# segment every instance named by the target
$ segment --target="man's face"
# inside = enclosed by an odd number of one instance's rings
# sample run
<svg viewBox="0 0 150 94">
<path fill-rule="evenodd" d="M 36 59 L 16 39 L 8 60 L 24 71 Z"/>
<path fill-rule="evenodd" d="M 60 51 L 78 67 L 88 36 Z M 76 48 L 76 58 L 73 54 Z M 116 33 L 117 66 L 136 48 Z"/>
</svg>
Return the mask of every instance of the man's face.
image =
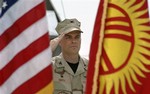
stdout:
<svg viewBox="0 0 150 94">
<path fill-rule="evenodd" d="M 81 38 L 81 33 L 78 31 L 74 31 L 66 34 L 65 35 L 61 41 L 60 40 L 60 45 L 63 52 L 63 53 L 72 54 L 78 54 L 79 50 L 80 50 Z"/>
</svg>

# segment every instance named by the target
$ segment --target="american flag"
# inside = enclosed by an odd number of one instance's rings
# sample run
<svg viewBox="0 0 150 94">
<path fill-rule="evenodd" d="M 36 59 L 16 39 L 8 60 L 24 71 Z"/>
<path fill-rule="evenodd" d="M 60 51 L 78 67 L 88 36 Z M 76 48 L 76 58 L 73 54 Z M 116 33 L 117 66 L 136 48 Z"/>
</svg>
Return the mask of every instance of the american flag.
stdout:
<svg viewBox="0 0 150 94">
<path fill-rule="evenodd" d="M 43 92 L 47 94 L 51 94 L 52 93 L 52 89 L 48 87 L 52 87 L 52 79 L 51 56 L 51 51 L 49 45 L 49 37 L 47 24 L 45 4 L 44 0 L 1 0 L 0 3 L 0 94 L 33 94 L 37 93 L 39 94 Z M 46 93 L 46 89 L 49 89 L 47 93 Z"/>
</svg>

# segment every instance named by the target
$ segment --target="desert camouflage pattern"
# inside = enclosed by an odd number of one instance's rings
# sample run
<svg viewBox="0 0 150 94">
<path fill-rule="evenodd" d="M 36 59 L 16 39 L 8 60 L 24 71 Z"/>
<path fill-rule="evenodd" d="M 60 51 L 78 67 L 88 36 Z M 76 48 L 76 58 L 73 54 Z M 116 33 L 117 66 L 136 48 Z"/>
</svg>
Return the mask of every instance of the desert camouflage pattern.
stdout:
<svg viewBox="0 0 150 94">
<path fill-rule="evenodd" d="M 70 66 L 68 64 L 64 59 L 61 53 L 60 55 L 53 58 L 53 73 L 54 89 L 54 94 L 85 94 L 86 78 L 87 71 L 88 65 L 88 60 L 84 58 L 82 58 L 80 57 L 79 63 L 76 73 L 74 73 Z"/>
</svg>

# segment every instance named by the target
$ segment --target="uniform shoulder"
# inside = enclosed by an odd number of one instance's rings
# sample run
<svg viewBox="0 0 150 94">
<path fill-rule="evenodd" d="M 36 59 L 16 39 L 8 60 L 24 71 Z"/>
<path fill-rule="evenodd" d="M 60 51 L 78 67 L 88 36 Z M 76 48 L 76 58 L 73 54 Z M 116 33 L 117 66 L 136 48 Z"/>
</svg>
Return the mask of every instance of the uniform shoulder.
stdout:
<svg viewBox="0 0 150 94">
<path fill-rule="evenodd" d="M 83 61 L 84 61 L 87 66 L 89 62 L 89 60 L 87 58 L 83 57 L 81 57 Z"/>
<path fill-rule="evenodd" d="M 52 56 L 52 61 L 53 63 L 57 63 L 61 61 L 61 56 L 54 56 L 53 58 Z"/>
<path fill-rule="evenodd" d="M 51 58 L 53 59 L 51 60 L 60 59 L 62 58 L 59 56 L 55 56 Z"/>
</svg>

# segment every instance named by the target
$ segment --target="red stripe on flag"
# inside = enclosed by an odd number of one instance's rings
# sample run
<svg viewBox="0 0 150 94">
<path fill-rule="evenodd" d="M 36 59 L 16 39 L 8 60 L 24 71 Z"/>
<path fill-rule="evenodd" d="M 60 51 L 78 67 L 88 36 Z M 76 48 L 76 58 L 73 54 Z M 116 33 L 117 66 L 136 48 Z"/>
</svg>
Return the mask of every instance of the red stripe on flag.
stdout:
<svg viewBox="0 0 150 94">
<path fill-rule="evenodd" d="M 130 36 L 119 34 L 107 34 L 106 33 L 105 38 L 113 38 L 120 39 L 128 41 L 131 41 L 132 39 L 132 37 Z"/>
<path fill-rule="evenodd" d="M 117 30 L 115 29 L 119 30 L 123 30 L 127 32 L 130 32 L 131 30 L 131 28 L 126 26 L 116 25 L 109 25 L 111 26 L 106 26 L 106 30 L 110 29 L 113 30 Z"/>
<path fill-rule="evenodd" d="M 45 16 L 45 5 L 43 4 L 45 4 L 43 1 L 42 3 L 32 9 L 24 15 L 19 19 L 9 28 L 0 36 L 0 51 L 6 46 L 16 37 L 20 34 L 31 25 L 40 19 Z M 40 10 L 40 14 L 39 12 Z"/>
<path fill-rule="evenodd" d="M 52 76 L 51 69 L 52 71 L 52 66 L 51 65 L 49 66 L 37 74 L 37 75 L 30 79 L 26 82 L 17 88 L 12 94 L 35 94 L 36 93 L 41 89 L 47 85 L 52 81 Z M 51 92 L 48 93 L 51 94 Z"/>
<path fill-rule="evenodd" d="M 108 18 L 106 19 L 106 23 L 110 21 L 119 21 L 126 22 L 130 21 L 126 18 L 128 17 L 111 17 L 113 18 Z"/>
<path fill-rule="evenodd" d="M 16 55 L 4 68 L 0 71 L 0 76 L 1 74 L 0 79 L 0 85 L 1 85 L 11 76 L 13 72 L 19 68 L 21 66 L 34 57 L 38 54 L 42 52 L 44 50 L 49 47 L 49 43 L 46 41 L 49 41 L 48 34 L 47 32 L 46 34 L 41 37 L 37 40 L 31 44 L 26 48 Z"/>
</svg>

